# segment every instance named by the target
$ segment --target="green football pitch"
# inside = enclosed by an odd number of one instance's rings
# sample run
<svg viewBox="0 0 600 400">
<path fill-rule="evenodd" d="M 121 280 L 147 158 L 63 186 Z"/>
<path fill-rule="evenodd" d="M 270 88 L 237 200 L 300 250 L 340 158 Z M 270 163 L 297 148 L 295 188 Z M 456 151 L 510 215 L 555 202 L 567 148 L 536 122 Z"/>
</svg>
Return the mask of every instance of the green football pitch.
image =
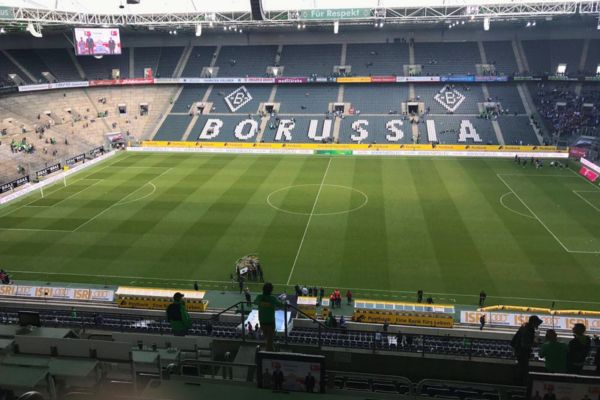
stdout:
<svg viewBox="0 0 600 400">
<path fill-rule="evenodd" d="M 77 174 L 0 209 L 0 266 L 12 272 L 15 279 L 150 286 L 183 287 L 196 280 L 205 288 L 230 286 L 230 275 L 239 256 L 258 253 L 267 279 L 279 289 L 297 284 L 349 288 L 362 297 L 412 301 L 417 288 L 432 294 L 436 302 L 472 303 L 482 288 L 489 294 L 488 303 L 546 305 L 556 300 L 558 307 L 600 309 L 600 188 L 580 177 L 574 169 L 519 167 L 511 160 L 485 159 L 288 156 L 122 153 Z"/>
</svg>

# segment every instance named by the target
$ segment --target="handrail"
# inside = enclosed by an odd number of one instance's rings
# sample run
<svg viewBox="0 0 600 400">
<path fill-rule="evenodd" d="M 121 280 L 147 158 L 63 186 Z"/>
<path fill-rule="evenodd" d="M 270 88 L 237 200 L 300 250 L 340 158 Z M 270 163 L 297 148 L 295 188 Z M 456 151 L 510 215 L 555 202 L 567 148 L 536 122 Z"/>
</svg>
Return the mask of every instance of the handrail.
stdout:
<svg viewBox="0 0 600 400">
<path fill-rule="evenodd" d="M 210 367 L 210 376 L 215 377 L 219 366 L 222 370 L 222 375 L 223 379 L 229 379 L 233 380 L 233 368 L 245 368 L 247 372 L 245 381 L 253 383 L 256 376 L 256 364 L 233 362 L 206 360 L 192 359 L 184 359 L 178 363 L 178 371 L 180 376 L 183 376 L 183 368 L 186 366 L 196 366 L 194 367 L 206 366 Z"/>
</svg>

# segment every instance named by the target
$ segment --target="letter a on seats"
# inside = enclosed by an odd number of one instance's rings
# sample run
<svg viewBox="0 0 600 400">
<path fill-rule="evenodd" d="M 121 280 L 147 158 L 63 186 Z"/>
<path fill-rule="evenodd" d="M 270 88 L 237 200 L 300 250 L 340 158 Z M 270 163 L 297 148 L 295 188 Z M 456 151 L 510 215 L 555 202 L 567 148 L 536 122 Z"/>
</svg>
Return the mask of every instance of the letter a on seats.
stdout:
<svg viewBox="0 0 600 400">
<path fill-rule="evenodd" d="M 460 126 L 460 130 L 458 142 L 466 142 L 467 139 L 471 139 L 475 142 L 482 142 L 482 140 L 469 120 L 462 120 Z"/>
<path fill-rule="evenodd" d="M 208 119 L 201 132 L 198 139 L 201 140 L 210 140 L 215 138 L 220 134 L 220 130 L 223 126 L 223 121 L 219 119 Z"/>
</svg>

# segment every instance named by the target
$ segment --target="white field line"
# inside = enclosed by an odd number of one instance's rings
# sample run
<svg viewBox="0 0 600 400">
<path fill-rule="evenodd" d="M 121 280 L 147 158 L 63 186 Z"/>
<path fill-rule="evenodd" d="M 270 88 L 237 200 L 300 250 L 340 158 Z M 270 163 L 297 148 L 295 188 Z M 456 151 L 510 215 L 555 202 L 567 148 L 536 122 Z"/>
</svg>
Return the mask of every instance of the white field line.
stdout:
<svg viewBox="0 0 600 400">
<path fill-rule="evenodd" d="M 126 195 L 122 198 L 97 214 L 74 229 L 72 232 L 76 232 L 81 228 L 85 226 L 113 208 L 114 207 L 121 204 L 125 204 L 128 202 L 121 203 L 130 196 L 132 195 L 148 184 L 152 184 L 154 186 L 151 181 L 162 177 L 166 173 L 174 169 L 171 167 L 163 172 L 159 175 L 133 191 Z M 154 187 L 153 194 L 156 188 Z"/>
<path fill-rule="evenodd" d="M 594 254 L 600 254 L 600 251 L 582 251 L 576 250 L 578 251 L 568 249 L 552 231 L 547 226 L 533 211 L 523 200 L 512 188 L 502 177 L 501 174 L 496 174 L 497 176 L 505 185 L 517 198 L 538 221 L 552 236 L 563 248 L 566 252 L 571 253 Z"/>
<path fill-rule="evenodd" d="M 501 196 L 499 200 L 501 205 L 506 209 L 518 215 L 531 219 L 535 219 L 533 216 L 521 213 L 521 212 L 514 210 L 506 205 L 504 202 L 504 198 L 508 195 L 513 194 L 512 192 L 507 192 Z"/>
<path fill-rule="evenodd" d="M 304 232 L 297 251 L 290 273 L 287 281 L 287 285 L 289 285 L 300 253 L 311 221 L 318 202 L 319 197 L 323 187 L 324 182 L 331 164 L 332 158 L 330 158 L 320 184 L 319 189 L 315 198 Z"/>
<path fill-rule="evenodd" d="M 75 183 L 84 180 L 95 180 L 95 178 L 86 178 L 88 176 L 103 170 L 111 166 L 118 161 L 122 161 L 117 159 L 113 159 L 111 163 L 103 166 L 97 170 L 92 169 L 90 170 L 83 170 L 75 175 L 76 176 L 82 173 L 87 172 L 92 172 L 92 173 L 82 178 L 76 179 L 71 183 Z M 0 218 L 9 215 L 18 210 L 25 207 L 30 205 L 40 199 L 38 198 L 16 208 L 4 214 L 0 215 Z M 56 192 L 65 188 L 64 184 L 57 189 L 50 192 L 46 194 L 46 196 L 51 195 Z M 132 156 L 129 155 L 128 154 L 121 159 L 126 159 Z M 26 195 L 29 196 L 31 195 Z"/>
<path fill-rule="evenodd" d="M 214 280 L 192 279 L 168 278 L 160 277 L 117 275 L 89 274 L 38 271 L 24 270 L 14 270 L 10 269 L 9 272 L 18 274 L 31 275 L 44 275 L 67 276 L 101 278 L 127 279 L 142 282 L 155 281 L 163 285 L 169 282 L 203 282 L 233 285 L 235 282 L 228 280 Z M 499 296 L 493 296 L 498 299 L 549 302 L 553 301 L 567 303 L 590 304 L 600 304 L 600 302 L 577 300 L 568 300 L 526 297 Z M 347 287 L 347 289 L 357 292 L 363 291 L 374 292 L 404 294 L 413 295 L 416 299 L 416 291 L 396 290 L 390 290 L 363 288 Z M 437 296 L 455 297 L 474 298 L 478 298 L 479 294 L 450 293 L 428 292 L 426 293 Z M 341 286 L 332 287 L 317 285 L 326 289 L 339 289 Z M 283 283 L 274 283 L 275 286 L 290 286 Z"/>
<path fill-rule="evenodd" d="M 581 192 L 579 191 L 573 190 L 573 193 L 576 195 L 588 204 L 597 211 L 600 212 L 600 208 L 597 207 L 583 196 L 579 194 Z M 593 191 L 583 191 L 583 193 L 597 193 L 599 192 Z"/>
<path fill-rule="evenodd" d="M 104 180 L 105 179 L 85 178 L 78 181 L 87 180 L 93 180 L 97 182 L 85 187 L 77 192 L 72 194 L 65 198 L 52 205 L 48 206 L 42 206 L 28 205 L 25 207 L 53 207 L 63 202 L 64 201 L 69 199 L 79 194 L 93 186 Z M 42 199 L 37 199 L 40 200 Z"/>
<path fill-rule="evenodd" d="M 587 183 L 593 186 L 596 190 L 600 190 L 600 186 L 595 186 L 597 185 L 590 181 L 580 174 L 569 168 L 569 172 L 570 171 L 577 177 L 582 179 Z"/>
</svg>

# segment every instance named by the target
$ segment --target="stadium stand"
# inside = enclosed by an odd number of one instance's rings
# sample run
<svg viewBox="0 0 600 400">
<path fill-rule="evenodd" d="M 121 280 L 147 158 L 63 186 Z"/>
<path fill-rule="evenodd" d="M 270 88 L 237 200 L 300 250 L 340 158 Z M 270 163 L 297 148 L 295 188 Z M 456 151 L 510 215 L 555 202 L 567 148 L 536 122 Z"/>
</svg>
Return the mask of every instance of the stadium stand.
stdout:
<svg viewBox="0 0 600 400">
<path fill-rule="evenodd" d="M 415 92 L 418 100 L 423 101 L 431 114 L 447 114 L 451 112 L 458 114 L 479 114 L 480 110 L 478 103 L 482 103 L 484 100 L 482 91 L 480 86 L 476 85 L 460 84 L 453 84 L 445 85 L 442 83 L 432 84 L 426 83 L 415 85 Z M 443 94 L 447 91 L 453 93 L 447 96 Z M 437 95 L 439 100 L 435 99 Z"/>
<path fill-rule="evenodd" d="M 0 52 L 0 86 L 14 86 L 14 82 L 11 81 L 8 76 L 10 74 L 14 74 L 23 75 L 19 68 L 12 63 L 4 54 Z M 22 77 L 22 79 L 26 79 L 26 77 Z"/>
<path fill-rule="evenodd" d="M 340 139 L 340 143 L 363 143 L 374 144 L 391 143 L 404 144 L 413 143 L 412 131 L 410 122 L 404 117 L 397 115 L 390 115 L 385 117 L 381 116 L 362 115 L 360 116 L 353 116 L 344 118 L 341 123 Z M 352 136 L 361 137 L 353 127 L 354 122 L 359 120 L 368 121 L 368 124 L 361 124 L 361 127 L 369 132 L 368 137 L 360 142 L 352 139 Z M 402 130 L 402 137 L 396 141 L 387 140 L 386 136 L 391 136 L 396 137 L 388 127 L 391 121 L 397 121 L 402 120 L 401 126 L 398 122 L 394 123 L 396 128 Z"/>
<path fill-rule="evenodd" d="M 74 64 L 70 61 L 70 57 L 68 53 L 70 49 L 59 49 L 39 49 L 35 51 L 39 57 L 49 69 L 50 72 L 60 81 L 79 81 L 81 78 Z"/>
<path fill-rule="evenodd" d="M 87 79 L 112 79 L 112 69 L 119 69 L 121 78 L 129 78 L 129 48 L 123 48 L 120 56 L 103 57 L 99 59 L 89 56 L 78 57 L 78 61 L 83 69 Z"/>
<path fill-rule="evenodd" d="M 391 84 L 381 84 L 374 86 L 361 86 L 345 85 L 344 90 L 344 103 L 350 103 L 352 107 L 362 113 L 377 114 L 385 114 L 391 111 L 399 112 L 401 107 L 401 103 L 408 100 L 408 87 Z"/>
<path fill-rule="evenodd" d="M 157 47 L 135 47 L 134 50 L 134 63 L 135 67 L 134 72 L 134 77 L 144 77 L 144 68 L 150 68 L 155 74 L 157 71 L 161 52 L 161 48 Z"/>
<path fill-rule="evenodd" d="M 488 63 L 494 65 L 497 73 L 510 76 L 518 72 L 518 68 L 511 42 L 505 41 L 495 41 L 487 42 L 487 41 L 483 43 Z"/>
<path fill-rule="evenodd" d="M 261 77 L 266 75 L 267 67 L 274 65 L 277 50 L 277 46 L 222 46 L 215 66 L 219 67 L 218 76 L 252 76 Z"/>
<path fill-rule="evenodd" d="M 526 116 L 518 116 L 514 117 L 506 116 L 498 116 L 498 122 L 502 130 L 504 138 L 506 144 L 517 145 L 540 145 L 539 141 L 535 134 L 532 127 L 530 118 Z"/>
<path fill-rule="evenodd" d="M 348 44 L 346 56 L 346 64 L 352 66 L 352 74 L 360 76 L 379 75 L 404 75 L 403 66 L 409 64 L 409 59 L 408 44 L 404 43 L 375 43 L 371 44 Z"/>
<path fill-rule="evenodd" d="M 476 64 L 480 64 L 481 60 L 476 42 L 458 42 L 426 43 L 418 43 L 414 44 L 415 63 L 422 65 L 424 75 L 469 74 L 476 74 Z"/>
<path fill-rule="evenodd" d="M 485 101 L 499 102 L 503 110 L 511 114 L 518 113 L 516 114 L 521 114 L 525 113 L 525 109 L 523 105 L 523 102 L 519 95 L 518 91 L 515 85 L 509 84 L 494 84 L 487 87 L 490 97 L 490 98 Z"/>
<path fill-rule="evenodd" d="M 216 47 L 212 46 L 195 46 L 193 48 L 184 70 L 183 69 L 182 77 L 196 77 L 201 75 L 202 68 L 210 65 L 212 60 L 215 53 Z"/>
<path fill-rule="evenodd" d="M 581 58 L 583 44 L 583 40 L 557 40 L 553 41 L 535 40 L 526 40 L 522 42 L 531 73 L 552 75 L 556 74 L 557 66 L 562 63 L 567 64 L 567 72 L 575 75 L 579 73 L 579 65 Z"/>
<path fill-rule="evenodd" d="M 155 76 L 158 77 L 172 77 L 176 67 L 181 57 L 184 47 L 160 47 L 159 58 Z"/>
<path fill-rule="evenodd" d="M 342 46 L 333 44 L 321 44 L 317 45 L 284 45 L 279 64 L 284 66 L 284 74 L 287 76 L 304 76 L 309 75 L 328 76 L 332 76 L 334 66 L 339 65 L 341 60 L 341 56 Z"/>
<path fill-rule="evenodd" d="M 188 115 L 174 114 L 169 114 L 166 118 L 154 137 L 154 140 L 161 140 L 172 141 L 181 140 L 183 134 L 186 130 L 192 118 Z"/>
<path fill-rule="evenodd" d="M 588 53 L 586 59 L 585 67 L 585 71 L 586 76 L 594 76 L 598 75 L 597 69 L 600 64 L 600 39 L 593 39 L 589 41 Z"/>
<path fill-rule="evenodd" d="M 246 88 L 252 97 L 252 100 L 235 111 L 235 113 L 246 114 L 255 114 L 258 112 L 259 104 L 268 100 L 272 89 L 272 85 L 245 85 Z M 225 99 L 228 95 L 240 87 L 242 85 L 221 85 L 214 87 L 209 97 L 208 101 L 213 103 L 212 113 L 233 113 L 225 101 Z"/>
<path fill-rule="evenodd" d="M 201 101 L 206 91 L 206 87 L 202 86 L 194 85 L 187 85 L 189 86 L 184 86 L 179 96 L 175 101 L 173 107 L 171 111 L 173 113 L 188 113 L 192 105 L 196 102 Z"/>
<path fill-rule="evenodd" d="M 23 49 L 25 50 L 8 50 L 9 54 L 10 54 L 29 72 L 34 76 L 36 80 L 34 83 L 43 82 L 48 82 L 42 77 L 42 72 L 50 70 L 41 58 L 32 50 Z"/>
<path fill-rule="evenodd" d="M 329 104 L 337 101 L 339 87 L 336 85 L 321 85 L 317 86 L 279 86 L 275 97 L 275 101 L 281 103 L 279 113 L 292 115 L 305 114 L 315 114 L 324 115 L 328 110 Z"/>
</svg>

